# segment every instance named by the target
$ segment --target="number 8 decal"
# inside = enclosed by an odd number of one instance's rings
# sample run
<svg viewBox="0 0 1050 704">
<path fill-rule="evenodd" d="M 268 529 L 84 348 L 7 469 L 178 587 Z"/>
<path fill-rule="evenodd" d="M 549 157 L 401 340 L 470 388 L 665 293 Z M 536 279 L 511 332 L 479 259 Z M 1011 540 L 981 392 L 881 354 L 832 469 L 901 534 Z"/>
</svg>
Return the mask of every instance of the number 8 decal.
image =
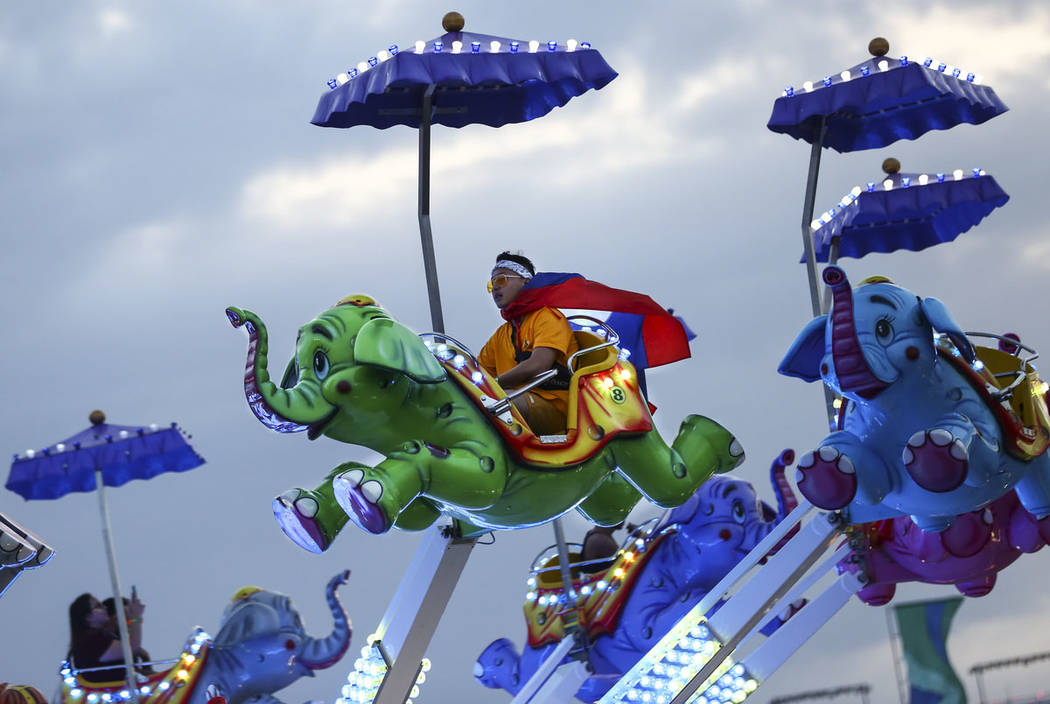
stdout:
<svg viewBox="0 0 1050 704">
<path fill-rule="evenodd" d="M 621 387 L 615 386 L 610 391 L 610 397 L 613 402 L 619 405 L 625 403 L 627 396 L 625 392 Z"/>
</svg>

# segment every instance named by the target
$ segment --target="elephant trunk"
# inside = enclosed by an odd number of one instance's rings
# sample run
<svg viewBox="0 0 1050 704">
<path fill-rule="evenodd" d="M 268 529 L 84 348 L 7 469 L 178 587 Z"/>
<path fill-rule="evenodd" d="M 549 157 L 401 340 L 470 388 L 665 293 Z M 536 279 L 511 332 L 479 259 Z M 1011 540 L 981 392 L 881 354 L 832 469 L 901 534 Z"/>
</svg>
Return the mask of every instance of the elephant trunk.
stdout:
<svg viewBox="0 0 1050 704">
<path fill-rule="evenodd" d="M 322 669 L 332 666 L 344 655 L 350 644 L 352 629 L 347 613 L 340 600 L 336 591 L 339 585 L 345 583 L 349 575 L 349 571 L 344 571 L 330 580 L 326 588 L 326 599 L 334 619 L 334 627 L 330 635 L 323 639 L 315 639 L 308 636 L 304 639 L 300 662 L 311 670 Z"/>
<path fill-rule="evenodd" d="M 795 462 L 795 453 L 793 449 L 787 448 L 772 462 L 770 470 L 771 481 L 777 500 L 777 511 L 775 520 L 765 523 L 763 529 L 767 536 L 786 516 L 798 506 L 798 502 L 788 481 L 785 476 L 787 467 Z M 766 557 L 773 555 L 781 549 L 799 530 L 799 525 L 797 525 L 776 544 Z"/>
<path fill-rule="evenodd" d="M 292 433 L 304 431 L 326 420 L 332 411 L 320 396 L 318 385 L 300 381 L 291 389 L 278 388 L 271 380 L 267 367 L 268 339 L 266 327 L 256 315 L 250 312 L 231 307 L 226 309 L 226 314 L 234 328 L 244 326 L 250 336 L 244 378 L 245 395 L 251 409 L 257 418 L 270 429 L 283 433 Z"/>
<path fill-rule="evenodd" d="M 833 293 L 833 307 L 830 317 L 832 336 L 832 351 L 835 373 L 841 392 L 854 392 L 863 398 L 870 399 L 886 388 L 887 384 L 876 377 L 864 357 L 856 332 L 854 319 L 852 290 L 843 270 L 836 266 L 827 266 L 823 272 L 823 280 Z"/>
</svg>

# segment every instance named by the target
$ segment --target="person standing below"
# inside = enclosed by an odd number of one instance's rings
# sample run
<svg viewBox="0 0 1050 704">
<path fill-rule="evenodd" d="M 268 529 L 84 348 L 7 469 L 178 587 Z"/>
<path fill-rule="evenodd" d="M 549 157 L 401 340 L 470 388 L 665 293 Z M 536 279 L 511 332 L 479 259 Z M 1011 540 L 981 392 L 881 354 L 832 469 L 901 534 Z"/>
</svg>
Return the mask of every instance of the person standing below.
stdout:
<svg viewBox="0 0 1050 704">
<path fill-rule="evenodd" d="M 126 672 L 120 638 L 104 630 L 109 616 L 102 604 L 91 593 L 84 593 L 77 597 L 69 606 L 70 631 L 71 635 L 68 656 L 74 669 L 96 668 L 103 665 L 113 665 L 112 668 L 83 673 L 79 675 L 87 682 L 101 682 L 124 681 Z M 142 615 L 145 607 L 133 589 L 127 611 L 129 639 L 133 651 L 141 649 L 142 629 Z"/>
<path fill-rule="evenodd" d="M 565 433 L 568 407 L 568 389 L 571 373 L 567 368 L 568 358 L 579 349 L 572 330 L 564 315 L 556 308 L 543 306 L 516 316 L 507 315 L 506 309 L 535 275 L 536 271 L 531 261 L 522 255 L 503 251 L 497 258 L 488 286 L 494 302 L 507 322 L 500 326 L 483 347 L 478 357 L 479 364 L 495 378 L 503 389 L 510 390 L 523 386 L 540 374 L 551 369 L 559 371 L 555 377 L 513 399 L 513 403 L 533 432 L 540 435 Z"/>
</svg>

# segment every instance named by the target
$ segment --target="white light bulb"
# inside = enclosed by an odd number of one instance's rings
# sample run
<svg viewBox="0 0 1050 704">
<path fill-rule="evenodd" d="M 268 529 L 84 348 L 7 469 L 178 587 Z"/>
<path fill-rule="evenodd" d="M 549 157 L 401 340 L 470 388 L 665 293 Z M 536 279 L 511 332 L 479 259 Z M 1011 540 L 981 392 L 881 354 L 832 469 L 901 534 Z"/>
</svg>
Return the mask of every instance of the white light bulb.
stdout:
<svg viewBox="0 0 1050 704">
<path fill-rule="evenodd" d="M 336 81 L 338 85 L 342 85 L 350 80 L 348 74 L 344 73 L 341 73 L 336 76 Z"/>
<path fill-rule="evenodd" d="M 813 90 L 813 82 L 811 81 L 806 81 L 803 83 L 803 87 L 805 91 L 810 92 Z"/>
<path fill-rule="evenodd" d="M 463 45 L 461 41 L 456 40 L 452 42 L 452 54 L 456 54 L 460 53 Z"/>
<path fill-rule="evenodd" d="M 958 181 L 962 179 L 963 177 L 963 172 L 961 169 L 957 169 L 952 172 L 954 173 L 953 174 L 954 180 Z"/>
<path fill-rule="evenodd" d="M 885 179 L 882 184 L 884 189 L 887 191 L 892 190 L 893 186 L 893 182 L 892 179 Z"/>
<path fill-rule="evenodd" d="M 414 52 L 417 54 L 421 54 L 424 52 L 426 44 L 423 40 L 419 40 L 414 43 Z"/>
<path fill-rule="evenodd" d="M 888 62 L 885 60 L 880 60 L 877 64 L 878 67 L 880 71 L 884 71 L 888 70 L 889 66 Z"/>
<path fill-rule="evenodd" d="M 851 189 L 850 193 L 855 197 L 857 197 L 861 194 L 862 190 L 860 186 L 856 186 Z"/>
<path fill-rule="evenodd" d="M 983 80 L 983 78 L 980 74 L 976 74 L 972 82 L 975 84 L 981 84 Z"/>
<path fill-rule="evenodd" d="M 499 53 L 502 44 L 498 41 L 494 40 L 490 42 L 490 51 L 493 53 Z"/>
<path fill-rule="evenodd" d="M 840 73 L 840 78 L 841 78 L 843 82 L 849 81 L 851 78 L 851 73 L 849 70 L 845 70 Z"/>
<path fill-rule="evenodd" d="M 390 53 L 386 50 L 380 50 L 376 55 L 380 62 L 386 62 L 390 57 Z"/>
<path fill-rule="evenodd" d="M 535 40 L 529 40 L 529 53 L 536 53 L 538 49 L 539 45 L 539 41 Z"/>
<path fill-rule="evenodd" d="M 370 68 L 368 63 L 364 61 L 358 63 L 356 67 L 361 74 L 366 71 Z"/>
<path fill-rule="evenodd" d="M 25 453 L 28 458 L 33 458 L 35 455 L 35 451 L 31 449 L 27 449 Z"/>
<path fill-rule="evenodd" d="M 577 40 L 573 39 L 568 39 L 566 43 L 567 51 L 569 52 L 573 52 L 577 49 L 578 44 Z"/>
<path fill-rule="evenodd" d="M 929 182 L 929 178 L 927 174 L 920 174 L 918 178 L 918 181 L 920 185 L 925 185 Z"/>
</svg>

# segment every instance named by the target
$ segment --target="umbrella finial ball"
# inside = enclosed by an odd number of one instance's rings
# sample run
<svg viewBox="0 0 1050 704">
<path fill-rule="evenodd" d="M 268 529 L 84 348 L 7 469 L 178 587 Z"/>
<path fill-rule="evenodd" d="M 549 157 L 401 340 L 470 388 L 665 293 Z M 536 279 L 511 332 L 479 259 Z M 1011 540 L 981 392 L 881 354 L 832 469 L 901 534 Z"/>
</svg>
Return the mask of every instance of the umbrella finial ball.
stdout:
<svg viewBox="0 0 1050 704">
<path fill-rule="evenodd" d="M 89 415 L 89 420 L 92 425 L 100 425 L 104 423 L 106 419 L 105 413 L 97 409 L 92 411 Z"/>
<path fill-rule="evenodd" d="M 882 37 L 874 37 L 869 43 L 868 50 L 871 55 L 877 57 L 885 56 L 889 50 L 889 44 L 888 40 Z"/>
<path fill-rule="evenodd" d="M 442 20 L 442 27 L 447 32 L 458 32 L 462 31 L 465 25 L 465 20 L 462 14 L 456 11 L 452 11 L 445 14 Z"/>
<path fill-rule="evenodd" d="M 891 157 L 884 160 L 882 164 L 882 169 L 884 173 L 892 175 L 900 172 L 901 165 L 898 159 Z"/>
</svg>

